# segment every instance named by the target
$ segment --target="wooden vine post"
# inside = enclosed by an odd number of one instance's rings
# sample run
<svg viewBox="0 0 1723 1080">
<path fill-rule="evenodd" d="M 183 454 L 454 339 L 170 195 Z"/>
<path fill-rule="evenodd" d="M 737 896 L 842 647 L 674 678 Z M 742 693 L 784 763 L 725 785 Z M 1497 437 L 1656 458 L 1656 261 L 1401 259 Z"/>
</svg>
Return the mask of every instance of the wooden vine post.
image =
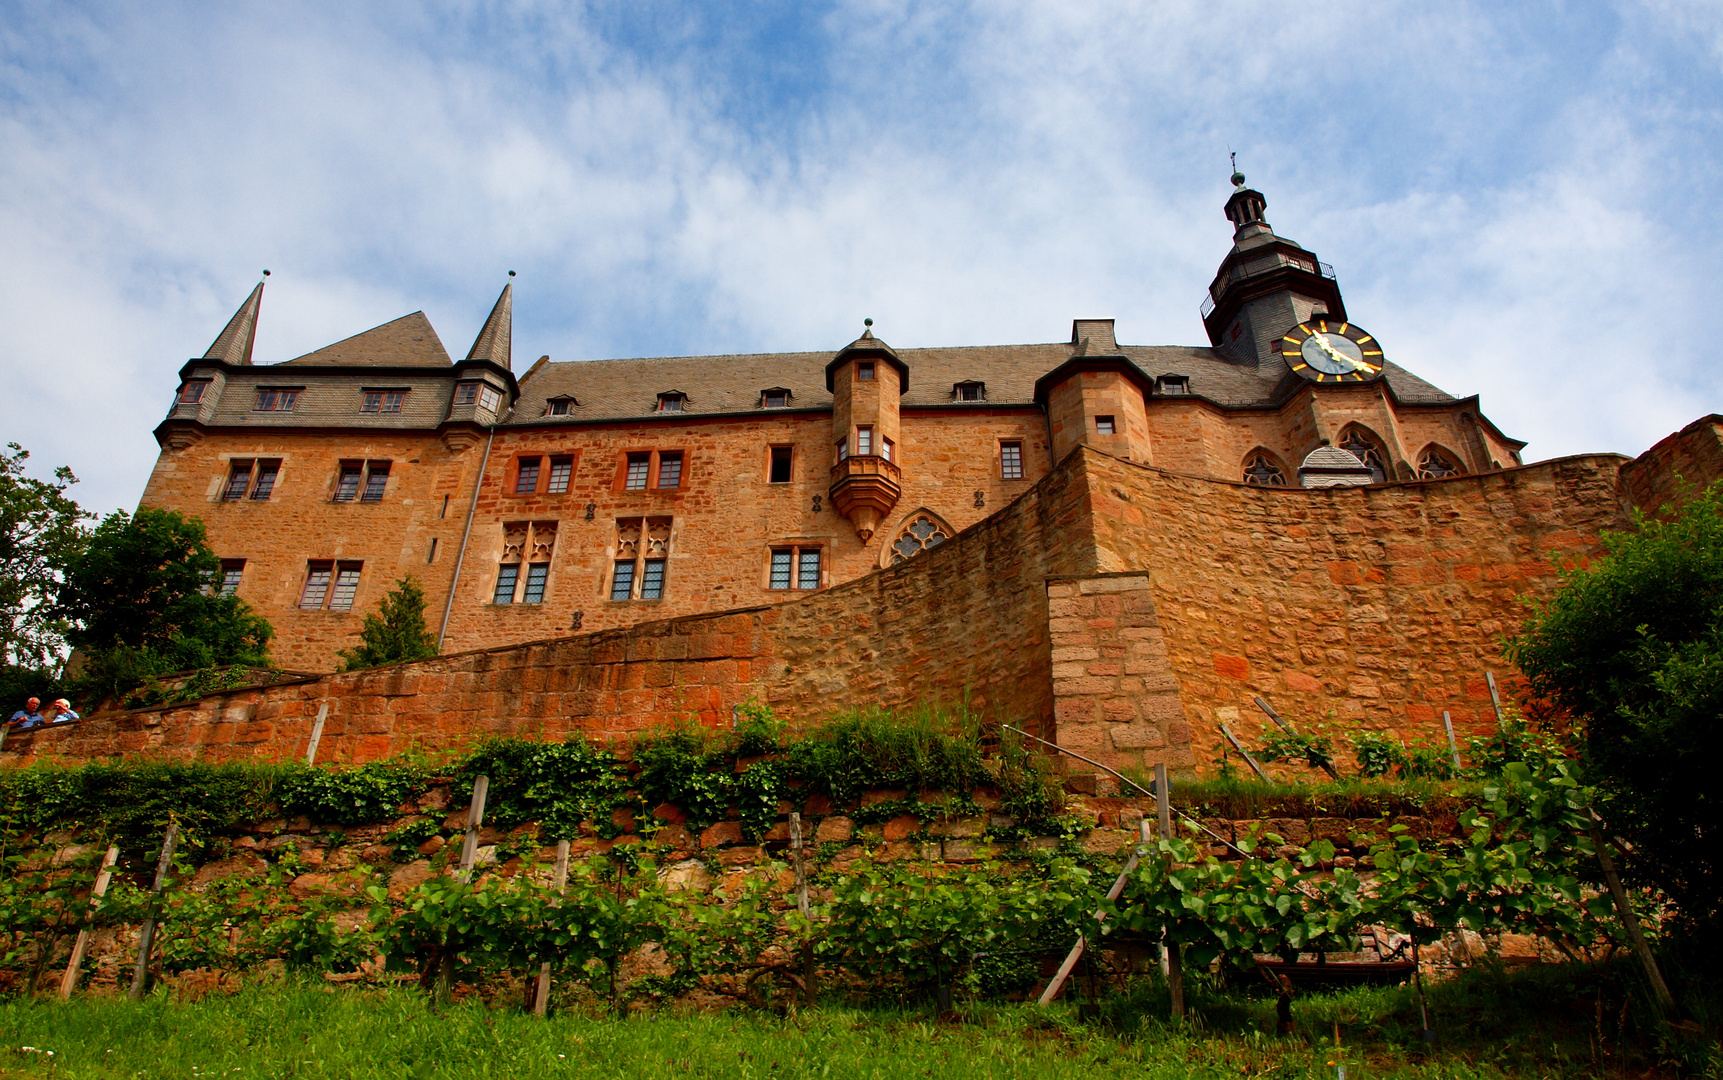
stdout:
<svg viewBox="0 0 1723 1080">
<path fill-rule="evenodd" d="M 1666 1012 L 1674 1008 L 1674 999 L 1645 940 L 1638 918 L 1632 910 L 1611 856 L 1597 816 L 1593 812 L 1590 823 L 1590 834 L 1608 887 L 1629 939 L 1630 944 L 1651 985 L 1658 1004 Z"/>
<path fill-rule="evenodd" d="M 310 733 L 306 755 L 306 763 L 309 767 L 315 763 L 329 708 L 329 703 L 325 700 L 320 706 Z"/>
<path fill-rule="evenodd" d="M 133 981 L 128 996 L 131 1001 L 141 1001 L 148 976 L 148 963 L 157 924 L 159 907 L 178 834 L 178 821 L 171 821 L 166 831 L 151 892 L 150 906 L 141 930 Z"/>
<path fill-rule="evenodd" d="M 1297 731 L 1289 722 L 1284 719 L 1260 696 L 1254 696 L 1254 702 L 1276 725 L 1289 734 L 1298 735 Z M 1326 760 L 1320 762 L 1320 766 L 1334 781 L 1339 782 L 1340 777 L 1332 761 Z"/>
<path fill-rule="evenodd" d="M 1248 751 L 1230 729 L 1226 723 L 1222 722 L 1219 726 L 1220 731 L 1231 744 L 1243 757 L 1258 778 L 1268 783 L 1274 783 L 1273 778 L 1265 771 L 1263 767 Z"/>
<path fill-rule="evenodd" d="M 1506 731 L 1507 726 L 1503 713 L 1496 681 L 1492 672 L 1486 670 L 1486 680 L 1499 730 Z"/>
<path fill-rule="evenodd" d="M 792 811 L 790 815 L 790 828 L 792 859 L 795 880 L 797 909 L 804 919 L 808 917 L 809 909 L 807 868 L 800 813 Z M 805 1003 L 811 1006 L 815 1003 L 818 994 L 814 948 L 811 941 L 803 944 L 801 951 L 803 995 Z"/>
<path fill-rule="evenodd" d="M 79 931 L 61 983 L 60 992 L 62 999 L 70 999 L 78 981 L 82 962 L 87 951 L 90 935 L 87 914 L 84 926 Z M 121 852 L 117 844 L 110 844 L 95 880 L 89 904 L 89 910 L 91 914 L 98 908 L 111 880 L 113 869 Z"/>
<path fill-rule="evenodd" d="M 545 959 L 541 964 L 537 979 L 534 996 L 533 1009 L 535 1015 L 542 1018 L 546 1016 L 551 986 L 551 962 Z M 554 874 L 554 886 L 560 897 L 566 886 L 570 855 L 570 841 L 566 838 L 558 840 Z"/>
<path fill-rule="evenodd" d="M 1086 950 L 1086 937 L 1079 937 L 1038 1001 L 1039 1005 L 1046 1006 L 1056 998 Z M 1140 843 L 1127 860 L 1120 874 L 1107 894 L 1107 900 L 1113 901 L 1118 899 L 1128 882 L 1130 874 L 1135 870 L 1149 838 L 1147 820 L 1140 823 Z M 1102 913 L 1097 911 L 1096 916 L 1101 917 Z"/>
<path fill-rule="evenodd" d="M 474 867 L 488 788 L 488 775 L 479 775 L 475 779 L 456 880 L 464 883 L 469 880 Z M 452 953 L 445 950 L 440 958 L 436 983 L 435 999 L 440 1002 L 448 1001 L 452 993 L 454 958 Z"/>
<path fill-rule="evenodd" d="M 1182 1021 L 1185 1012 L 1182 983 L 1182 964 L 1177 943 L 1168 941 L 1164 946 L 1164 967 L 1169 989 L 1172 1019 Z M 1158 830 L 1161 839 L 1170 840 L 1172 835 L 1170 793 L 1170 780 L 1165 762 L 1155 765 L 1155 785 Z"/>
<path fill-rule="evenodd" d="M 1452 758 L 1452 763 L 1456 772 L 1460 772 L 1463 768 L 1449 711 L 1443 710 L 1443 722 Z"/>
</svg>

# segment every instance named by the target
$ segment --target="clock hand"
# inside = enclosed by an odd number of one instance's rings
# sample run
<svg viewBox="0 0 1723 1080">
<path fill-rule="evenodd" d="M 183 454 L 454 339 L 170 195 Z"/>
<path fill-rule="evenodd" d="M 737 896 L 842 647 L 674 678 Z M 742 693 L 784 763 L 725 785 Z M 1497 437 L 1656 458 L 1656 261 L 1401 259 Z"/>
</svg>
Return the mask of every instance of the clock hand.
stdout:
<svg viewBox="0 0 1723 1080">
<path fill-rule="evenodd" d="M 1327 342 L 1325 334 L 1319 332 L 1312 335 L 1316 340 L 1320 348 L 1331 357 L 1356 371 L 1367 372 L 1371 370 L 1367 365 L 1340 352 Z"/>
</svg>

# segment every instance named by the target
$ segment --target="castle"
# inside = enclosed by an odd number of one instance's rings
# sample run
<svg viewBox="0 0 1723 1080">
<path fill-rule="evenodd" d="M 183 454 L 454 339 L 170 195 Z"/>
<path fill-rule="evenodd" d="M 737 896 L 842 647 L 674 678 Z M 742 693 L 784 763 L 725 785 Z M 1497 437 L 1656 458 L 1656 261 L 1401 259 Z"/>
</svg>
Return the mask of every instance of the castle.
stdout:
<svg viewBox="0 0 1723 1080">
<path fill-rule="evenodd" d="M 871 331 L 832 352 L 535 363 L 517 377 L 511 354 L 512 285 L 505 288 L 465 358 L 455 362 L 418 312 L 282 364 L 252 363 L 264 287 L 260 283 L 203 357 L 185 363 L 142 503 L 202 518 L 223 565 L 223 581 L 277 627 L 274 655 L 287 668 L 328 672 L 378 599 L 407 573 L 425 585 L 441 655 L 430 661 L 232 691 L 185 706 L 110 715 L 8 743 L 7 751 L 85 757 L 144 751 L 215 759 L 303 755 L 316 721 L 328 756 L 353 760 L 502 733 L 609 738 L 691 716 L 719 725 L 733 705 L 757 697 L 797 721 L 851 706 L 962 698 L 1108 764 L 1206 768 L 1228 730 L 1259 732 L 1258 696 L 1301 723 L 1440 741 L 1446 715 L 1462 735 L 1494 724 L 1485 672 L 1509 673 L 1499 650 L 1532 599 L 1554 589 L 1555 569 L 1596 555 L 1599 533 L 1668 498 L 1676 483 L 1723 476 L 1723 417 L 1706 417 L 1633 461 L 1603 453 L 1528 465 L 1472 398 L 1454 398 L 1393 363 L 1392 350 L 1351 320 L 1330 267 L 1267 224 L 1264 198 L 1237 175 L 1225 211 L 1235 230 L 1203 307 L 1206 347 L 1120 344 L 1111 319 L 1074 319 L 1069 340 L 1033 345 L 897 349 Z"/>
</svg>

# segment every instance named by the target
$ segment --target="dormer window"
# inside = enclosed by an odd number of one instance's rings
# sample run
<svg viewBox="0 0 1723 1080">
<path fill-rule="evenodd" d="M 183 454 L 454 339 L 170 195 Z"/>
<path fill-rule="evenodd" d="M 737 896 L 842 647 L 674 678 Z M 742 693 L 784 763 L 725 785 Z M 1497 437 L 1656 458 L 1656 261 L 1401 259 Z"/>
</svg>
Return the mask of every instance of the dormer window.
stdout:
<svg viewBox="0 0 1723 1080">
<path fill-rule="evenodd" d="M 977 381 L 967 381 L 954 384 L 952 395 L 954 400 L 961 401 L 985 401 L 985 383 Z"/>
<path fill-rule="evenodd" d="M 1182 396 L 1190 393 L 1188 376 L 1169 374 L 1161 376 L 1156 379 L 1156 389 L 1159 394 L 1170 396 Z"/>
<path fill-rule="evenodd" d="M 254 405 L 254 411 L 265 412 L 288 412 L 294 409 L 300 388 L 259 388 Z"/>
<path fill-rule="evenodd" d="M 768 409 L 781 409 L 789 407 L 792 395 L 788 389 L 782 388 L 773 388 L 762 391 L 761 402 L 761 407 Z"/>
<path fill-rule="evenodd" d="M 407 391 L 402 389 L 390 390 L 366 390 L 362 391 L 361 413 L 400 413 Z"/>
<path fill-rule="evenodd" d="M 210 380 L 188 380 L 181 386 L 177 399 L 177 404 L 196 404 L 200 402 L 205 390 L 210 384 Z"/>
<path fill-rule="evenodd" d="M 663 412 L 684 412 L 687 396 L 679 391 L 662 392 L 658 395 L 656 411 Z"/>
<path fill-rule="evenodd" d="M 456 383 L 453 404 L 457 406 L 464 406 L 476 403 L 480 384 L 476 382 L 468 382 Z"/>
<path fill-rule="evenodd" d="M 565 394 L 549 399 L 546 406 L 545 415 L 554 416 L 563 416 L 570 415 L 572 409 L 579 406 L 578 400 Z"/>
</svg>

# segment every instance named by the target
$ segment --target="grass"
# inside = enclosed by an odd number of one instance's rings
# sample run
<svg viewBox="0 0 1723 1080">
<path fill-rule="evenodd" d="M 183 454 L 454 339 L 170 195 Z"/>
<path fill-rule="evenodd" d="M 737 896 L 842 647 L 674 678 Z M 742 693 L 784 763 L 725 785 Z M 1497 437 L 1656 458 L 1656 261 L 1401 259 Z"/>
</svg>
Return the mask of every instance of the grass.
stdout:
<svg viewBox="0 0 1723 1080">
<path fill-rule="evenodd" d="M 961 1004 L 956 1014 L 937 1020 L 929 1009 L 860 1009 L 829 1005 L 778 1016 L 762 1012 L 703 1014 L 641 1013 L 627 1019 L 569 1010 L 542 1022 L 511 1008 L 487 1008 L 478 997 L 438 1011 L 414 991 L 290 982 L 254 985 L 235 994 L 182 1003 L 161 990 L 137 1005 L 112 996 L 0 1003 L 0 1077 L 460 1078 L 530 1076 L 585 1078 L 938 1078 L 942 1080 L 1228 1077 L 1333 1077 L 1344 1062 L 1348 1079 L 1525 1076 L 1552 1077 L 1668 1075 L 1679 1057 L 1690 1075 L 1723 1076 L 1717 1046 L 1661 1044 L 1639 1021 L 1643 1009 L 1626 968 L 1517 971 L 1480 971 L 1430 989 L 1430 1003 L 1441 1040 L 1431 1049 L 1420 1040 L 1415 1000 L 1405 987 L 1300 996 L 1293 1007 L 1300 1029 L 1290 1037 L 1275 1036 L 1272 1000 L 1223 994 L 1199 978 L 1191 988 L 1192 1020 L 1178 1027 L 1165 1022 L 1165 987 L 1153 981 L 1102 1001 L 1098 1017 L 1081 1024 L 1071 1006 Z"/>
<path fill-rule="evenodd" d="M 1194 813 L 1238 819 L 1268 817 L 1418 815 L 1439 812 L 1453 813 L 1480 800 L 1483 781 L 1466 779 L 1446 781 L 1422 780 L 1403 781 L 1352 777 L 1336 782 L 1323 777 L 1320 782 L 1266 782 L 1234 776 L 1229 778 L 1187 779 L 1175 778 L 1171 785 L 1173 803 Z M 1143 776 L 1132 777 L 1147 786 L 1150 778 Z"/>
</svg>

